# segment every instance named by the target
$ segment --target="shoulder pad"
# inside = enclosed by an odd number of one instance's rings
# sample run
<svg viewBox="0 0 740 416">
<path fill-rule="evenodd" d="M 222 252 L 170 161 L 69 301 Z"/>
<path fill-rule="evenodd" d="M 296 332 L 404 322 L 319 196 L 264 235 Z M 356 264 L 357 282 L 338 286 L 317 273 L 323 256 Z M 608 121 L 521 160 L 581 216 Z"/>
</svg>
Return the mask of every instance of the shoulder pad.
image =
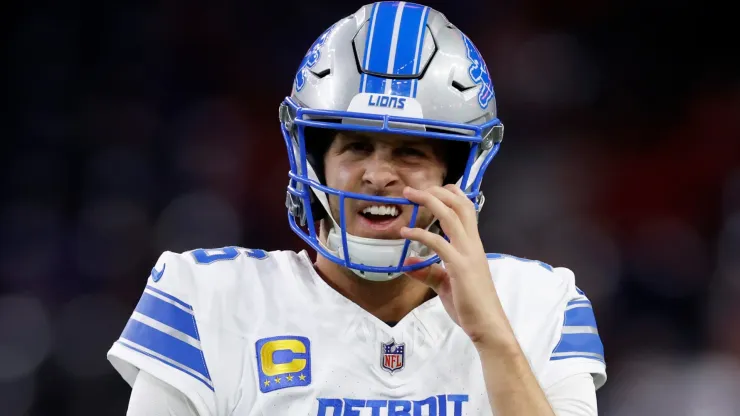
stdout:
<svg viewBox="0 0 740 416">
<path fill-rule="evenodd" d="M 568 287 L 568 279 L 557 271 L 562 268 L 552 266 L 541 261 L 524 258 L 506 254 L 491 253 L 487 255 L 490 270 L 500 296 L 508 301 L 516 299 L 518 303 L 531 305 L 531 307 L 540 307 L 536 305 L 551 305 L 561 301 Z"/>
<path fill-rule="evenodd" d="M 512 255 L 499 253 L 487 253 L 487 257 L 490 264 L 491 260 L 504 259 L 509 259 L 525 263 L 531 263 L 541 267 L 551 272 L 554 271 L 553 267 L 546 263 L 536 260 L 518 257 Z"/>
</svg>

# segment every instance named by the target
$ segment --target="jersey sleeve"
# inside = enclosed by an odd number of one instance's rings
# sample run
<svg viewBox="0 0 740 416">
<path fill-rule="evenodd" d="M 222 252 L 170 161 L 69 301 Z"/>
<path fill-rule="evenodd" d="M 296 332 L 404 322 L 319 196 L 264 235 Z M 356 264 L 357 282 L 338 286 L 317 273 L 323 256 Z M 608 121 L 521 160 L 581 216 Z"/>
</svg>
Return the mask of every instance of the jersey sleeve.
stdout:
<svg viewBox="0 0 740 416">
<path fill-rule="evenodd" d="M 198 312 L 195 285 L 192 272 L 187 262 L 178 253 L 164 252 L 152 270 L 137 304 L 119 338 L 114 342 L 107 355 L 112 365 L 132 388 L 140 369 L 177 389 L 191 401 L 200 416 L 215 414 L 216 402 L 213 383 L 202 347 L 198 324 Z"/>
<path fill-rule="evenodd" d="M 564 280 L 565 293 L 562 297 L 557 312 L 553 318 L 553 332 L 556 338 L 551 341 L 552 348 L 549 353 L 549 360 L 545 365 L 542 382 L 545 389 L 569 376 L 581 373 L 591 373 L 596 390 L 606 383 L 606 364 L 603 344 L 598 332 L 598 328 L 592 304 L 584 292 L 576 286 L 575 277 L 572 271 L 566 268 L 559 267 L 552 270 Z"/>
<path fill-rule="evenodd" d="M 145 371 L 139 371 L 132 389 L 126 416 L 172 415 L 183 416 L 198 416 L 189 399 L 180 391 L 161 380 L 149 374 Z"/>
</svg>

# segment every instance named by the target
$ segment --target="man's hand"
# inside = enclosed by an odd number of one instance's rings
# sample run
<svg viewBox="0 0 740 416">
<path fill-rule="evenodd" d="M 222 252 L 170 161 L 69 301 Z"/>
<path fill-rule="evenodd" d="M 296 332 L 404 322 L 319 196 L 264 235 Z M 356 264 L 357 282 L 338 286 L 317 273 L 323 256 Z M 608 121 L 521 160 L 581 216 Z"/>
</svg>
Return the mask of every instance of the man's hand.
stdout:
<svg viewBox="0 0 740 416">
<path fill-rule="evenodd" d="M 430 287 L 439 295 L 448 314 L 465 332 L 478 348 L 500 344 L 504 345 L 516 342 L 512 331 L 499 300 L 491 275 L 487 258 L 478 230 L 476 211 L 471 200 L 456 185 L 448 185 L 444 187 L 433 187 L 422 191 L 408 187 L 404 191 L 404 197 L 429 209 L 440 222 L 441 226 L 449 241 L 439 235 L 420 228 L 412 228 L 404 227 L 401 231 L 402 237 L 421 242 L 436 252 L 444 263 L 444 267 L 438 264 L 406 274 Z M 422 261 L 416 258 L 409 258 L 405 264 L 414 264 Z"/>
<path fill-rule="evenodd" d="M 436 217 L 448 239 L 420 228 L 402 228 L 401 235 L 405 238 L 418 241 L 433 249 L 445 263 L 444 267 L 437 264 L 407 274 L 431 287 L 439 296 L 447 312 L 471 339 L 479 354 L 492 412 L 502 416 L 524 415 L 541 416 L 555 416 L 551 407 L 515 337 L 501 304 L 493 282 L 485 252 L 478 231 L 476 213 L 473 204 L 457 186 L 449 185 L 422 190 L 405 188 L 404 196 L 411 201 L 427 207 Z M 406 265 L 421 262 L 421 259 L 407 259 Z"/>
</svg>

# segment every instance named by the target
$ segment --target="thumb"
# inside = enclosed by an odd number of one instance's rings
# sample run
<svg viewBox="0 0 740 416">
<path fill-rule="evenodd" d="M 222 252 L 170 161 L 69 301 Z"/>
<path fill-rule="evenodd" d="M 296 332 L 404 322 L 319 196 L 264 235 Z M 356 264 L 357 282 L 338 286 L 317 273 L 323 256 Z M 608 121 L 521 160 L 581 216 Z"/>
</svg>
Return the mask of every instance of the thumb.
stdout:
<svg viewBox="0 0 740 416">
<path fill-rule="evenodd" d="M 416 280 L 427 285 L 436 291 L 437 289 L 448 277 L 446 270 L 439 264 L 435 263 L 431 265 L 421 269 L 405 273 L 415 280 Z M 424 260 L 417 258 L 408 258 L 404 263 L 406 266 L 420 263 Z"/>
</svg>

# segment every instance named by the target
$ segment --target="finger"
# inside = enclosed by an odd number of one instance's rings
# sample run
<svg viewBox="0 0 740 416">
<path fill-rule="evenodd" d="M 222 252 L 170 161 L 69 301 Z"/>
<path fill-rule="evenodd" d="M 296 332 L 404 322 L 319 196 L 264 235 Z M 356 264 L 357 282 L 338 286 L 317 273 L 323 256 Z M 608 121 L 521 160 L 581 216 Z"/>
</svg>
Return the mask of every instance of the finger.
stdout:
<svg viewBox="0 0 740 416">
<path fill-rule="evenodd" d="M 465 230 L 460 220 L 454 210 L 448 206 L 435 196 L 429 192 L 415 189 L 407 186 L 404 192 L 404 196 L 411 201 L 428 208 L 439 221 L 444 231 L 450 238 L 453 243 L 458 243 L 466 238 Z"/>
<path fill-rule="evenodd" d="M 448 263 L 458 262 L 457 261 L 460 255 L 452 245 L 440 235 L 420 228 L 415 228 L 403 227 L 400 232 L 402 237 L 405 238 L 422 243 L 438 254 L 442 260 Z"/>
<path fill-rule="evenodd" d="M 453 209 L 462 223 L 467 233 L 469 233 L 471 227 L 477 227 L 477 223 L 475 209 L 474 205 L 461 189 L 455 185 L 450 184 L 443 187 L 435 187 L 427 190 Z"/>
<path fill-rule="evenodd" d="M 410 277 L 432 288 L 436 292 L 443 283 L 448 279 L 448 275 L 444 267 L 438 264 L 433 264 L 429 266 L 418 270 L 405 273 Z M 405 261 L 404 265 L 413 265 L 421 262 L 424 260 L 417 258 L 410 258 Z"/>
<path fill-rule="evenodd" d="M 459 200 L 460 205 L 464 206 L 461 211 L 457 211 L 460 218 L 468 234 L 473 235 L 478 235 L 478 220 L 475 205 L 469 198 L 457 185 L 449 184 L 443 188 L 453 193 L 459 197 L 460 201 Z"/>
</svg>

